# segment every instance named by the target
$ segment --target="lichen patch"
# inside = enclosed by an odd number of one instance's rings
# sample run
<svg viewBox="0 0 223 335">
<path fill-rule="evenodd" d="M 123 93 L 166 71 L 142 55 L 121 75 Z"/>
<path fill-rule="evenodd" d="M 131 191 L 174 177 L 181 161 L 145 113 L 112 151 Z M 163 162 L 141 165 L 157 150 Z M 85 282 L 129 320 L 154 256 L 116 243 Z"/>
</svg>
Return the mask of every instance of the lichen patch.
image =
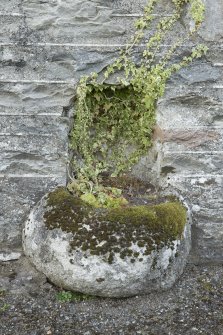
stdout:
<svg viewBox="0 0 223 335">
<path fill-rule="evenodd" d="M 80 250 L 87 256 L 92 255 L 102 256 L 105 262 L 112 263 L 117 255 L 122 259 L 128 259 L 133 263 L 136 261 L 142 261 L 144 256 L 150 255 L 152 251 L 158 250 L 165 246 L 174 247 L 173 241 L 181 238 L 183 233 L 186 222 L 186 210 L 180 202 L 176 201 L 164 202 L 157 205 L 142 205 L 136 206 L 130 205 L 124 208 L 114 208 L 110 209 L 100 208 L 95 208 L 82 200 L 73 196 L 64 188 L 58 188 L 54 192 L 50 193 L 47 199 L 46 210 L 44 216 L 45 224 L 49 230 L 59 228 L 68 233 L 72 233 L 73 236 L 70 242 L 71 251 Z"/>
</svg>

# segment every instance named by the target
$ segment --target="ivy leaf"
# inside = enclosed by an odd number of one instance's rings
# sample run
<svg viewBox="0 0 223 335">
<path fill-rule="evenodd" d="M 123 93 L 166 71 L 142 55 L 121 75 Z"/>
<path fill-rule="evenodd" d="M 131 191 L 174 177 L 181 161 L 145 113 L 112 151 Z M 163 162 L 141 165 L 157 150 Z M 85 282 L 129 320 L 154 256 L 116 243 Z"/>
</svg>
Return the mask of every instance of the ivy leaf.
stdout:
<svg viewBox="0 0 223 335">
<path fill-rule="evenodd" d="M 151 96 L 147 96 L 149 95 L 145 96 L 144 101 L 145 105 L 147 109 L 150 109 L 153 102 L 153 99 L 151 99 Z"/>
<path fill-rule="evenodd" d="M 98 102 L 101 100 L 101 96 L 100 95 L 96 93 L 95 95 L 94 93 L 94 96 Z"/>
<path fill-rule="evenodd" d="M 108 103 L 103 106 L 103 107 L 106 113 L 113 105 L 112 103 Z"/>
</svg>

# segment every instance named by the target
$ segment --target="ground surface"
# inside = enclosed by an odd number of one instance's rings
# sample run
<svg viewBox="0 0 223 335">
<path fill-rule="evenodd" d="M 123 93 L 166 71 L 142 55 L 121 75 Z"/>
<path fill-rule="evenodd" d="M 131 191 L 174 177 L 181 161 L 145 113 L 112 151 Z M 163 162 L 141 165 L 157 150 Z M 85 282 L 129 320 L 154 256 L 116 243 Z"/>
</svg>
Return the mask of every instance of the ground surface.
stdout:
<svg viewBox="0 0 223 335">
<path fill-rule="evenodd" d="M 4 262 L 0 265 L 1 272 L 0 279 L 0 335 L 16 334 L 21 335 L 93 335 L 97 334 L 104 335 L 195 335 L 223 335 L 223 266 L 202 266 L 188 265 L 184 274 L 174 287 L 170 291 L 125 299 L 109 299 L 95 298 L 79 301 L 73 297 L 73 301 L 62 301 L 58 299 L 69 300 L 70 296 L 63 293 L 46 281 L 46 279 L 32 268 L 24 257 L 18 261 Z"/>
</svg>

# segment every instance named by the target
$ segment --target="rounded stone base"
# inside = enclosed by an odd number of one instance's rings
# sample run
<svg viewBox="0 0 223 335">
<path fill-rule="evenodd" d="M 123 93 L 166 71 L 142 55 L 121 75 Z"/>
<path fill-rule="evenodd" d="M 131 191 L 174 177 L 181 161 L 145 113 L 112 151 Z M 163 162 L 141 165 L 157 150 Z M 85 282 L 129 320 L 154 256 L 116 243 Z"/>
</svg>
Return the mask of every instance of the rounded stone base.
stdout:
<svg viewBox="0 0 223 335">
<path fill-rule="evenodd" d="M 183 271 L 190 248 L 191 243 L 190 232 L 190 224 L 188 219 L 180 237 L 165 245 L 161 244 L 157 248 L 154 243 L 154 249 L 149 253 L 145 251 L 146 246 L 136 242 L 128 242 L 128 249 L 126 253 L 130 250 L 131 257 L 121 252 L 116 248 L 111 259 L 105 254 L 97 254 L 93 253 L 87 248 L 77 247 L 73 247 L 75 238 L 78 238 L 77 234 L 53 227 L 49 228 L 46 223 L 46 214 L 49 210 L 55 211 L 48 203 L 48 195 L 46 195 L 36 206 L 32 211 L 25 225 L 23 236 L 23 244 L 25 253 L 30 259 L 37 269 L 45 274 L 51 282 L 63 288 L 88 294 L 106 297 L 126 297 L 135 295 L 148 293 L 155 290 L 160 290 L 170 288 Z M 86 239 L 95 239 L 94 231 L 90 223 L 86 224 L 82 222 L 78 230 L 85 229 Z M 124 237 L 118 228 L 115 234 L 116 243 Z M 100 249 L 106 242 L 98 242 L 97 247 Z M 142 229 L 141 224 L 135 226 L 134 230 Z M 112 224 L 110 222 L 103 222 L 104 226 Z M 137 235 L 137 231 L 133 231 L 133 236 Z"/>
</svg>

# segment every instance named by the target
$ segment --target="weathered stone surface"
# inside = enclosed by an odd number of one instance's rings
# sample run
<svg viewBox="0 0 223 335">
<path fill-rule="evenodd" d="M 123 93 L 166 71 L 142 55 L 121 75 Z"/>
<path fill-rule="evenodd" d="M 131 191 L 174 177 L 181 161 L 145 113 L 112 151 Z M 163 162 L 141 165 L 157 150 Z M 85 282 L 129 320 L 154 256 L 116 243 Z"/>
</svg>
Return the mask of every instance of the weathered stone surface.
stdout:
<svg viewBox="0 0 223 335">
<path fill-rule="evenodd" d="M 128 24 L 129 19 L 127 19 L 127 25 L 123 25 L 123 19 L 118 17 L 112 17 L 112 3 L 103 4 L 99 2 L 71 0 L 65 1 L 48 1 L 43 3 L 40 1 L 34 3 L 27 0 L 23 1 L 23 6 L 26 16 L 27 26 L 36 32 L 39 40 L 48 42 L 65 43 L 80 43 L 78 44 L 96 43 L 103 42 L 107 44 L 120 42 L 127 38 L 125 34 L 132 24 Z"/>
<path fill-rule="evenodd" d="M 0 207 L 0 227 L 1 231 L 0 238 L 1 251 L 7 250 L 10 248 L 21 248 L 21 240 L 22 228 L 29 214 L 31 207 L 45 194 L 47 190 L 55 188 L 56 185 L 64 185 L 66 181 L 64 174 L 62 176 L 58 174 L 54 176 L 42 176 L 36 177 L 31 174 L 26 176 L 24 175 L 19 176 L 19 175 L 0 177 L 0 200 L 1 198 Z"/>
<path fill-rule="evenodd" d="M 58 110 L 58 106 L 62 107 L 61 108 L 61 115 L 63 111 L 63 107 L 68 106 L 74 96 L 75 86 L 75 82 L 56 82 L 38 81 L 33 80 L 31 81 L 17 82 L 3 81 L 0 85 L 0 107 L 18 108 L 28 110 L 37 110 L 37 105 L 40 110 L 46 109 L 54 107 Z"/>
<path fill-rule="evenodd" d="M 13 45 L 0 46 L 0 80 L 31 80 L 36 77 L 40 80 L 69 80 L 73 81 L 78 79 L 82 74 L 84 70 L 88 74 L 93 71 L 100 72 L 107 64 L 112 62 L 118 54 L 120 48 L 117 46 L 105 46 L 95 45 L 88 46 L 69 45 L 65 46 L 63 45 L 42 44 L 40 45 L 32 45 L 22 46 L 18 45 L 16 49 Z M 217 53 L 211 49 L 207 56 L 211 63 L 202 63 L 196 62 L 186 69 L 182 69 L 178 75 L 173 76 L 170 82 L 173 84 L 180 80 L 184 83 L 189 85 L 195 82 L 200 83 L 208 80 L 215 81 L 222 78 L 223 74 L 223 68 L 219 66 L 212 65 L 220 61 L 215 54 L 219 55 L 220 46 Z M 179 54 L 182 55 L 185 53 L 185 45 L 175 54 L 172 61 L 179 61 Z M 141 48 L 134 55 L 138 58 L 140 54 Z M 162 49 L 167 49 L 167 46 Z"/>
<path fill-rule="evenodd" d="M 95 71 L 100 71 L 118 55 L 119 46 L 127 41 L 132 32 L 133 22 L 140 15 L 147 0 L 128 1 L 124 0 L 101 0 L 87 1 L 73 0 L 51 1 L 9 0 L 0 2 L 0 90 L 0 172 L 4 190 L 0 195 L 0 220 L 1 240 L 7 248 L 21 245 L 21 227 L 33 203 L 31 199 L 36 195 L 35 202 L 53 185 L 66 182 L 67 138 L 69 129 L 63 116 L 70 118 L 69 108 L 74 98 L 76 85 L 81 75 Z M 161 131 L 156 138 L 153 151 L 141 161 L 133 172 L 142 178 L 158 181 L 163 167 L 168 166 L 161 175 L 161 184 L 173 184 L 194 205 L 200 207 L 200 211 L 194 212 L 194 249 L 198 259 L 214 261 L 222 259 L 222 242 L 220 233 L 222 221 L 222 184 L 216 181 L 222 174 L 223 91 L 222 0 L 206 0 L 207 15 L 198 38 L 188 42 L 174 54 L 174 61 L 178 61 L 182 55 L 188 54 L 189 48 L 198 42 L 207 42 L 209 50 L 205 58 L 196 62 L 170 79 L 164 98 L 158 104 L 157 121 Z M 215 182 L 209 186 L 195 181 L 198 175 L 205 180 L 214 178 Z M 20 177 L 12 182 L 15 192 L 11 190 L 9 181 L 14 176 Z M 156 12 L 156 21 L 164 11 L 160 6 Z M 184 30 L 183 25 L 179 24 L 176 31 L 178 35 Z M 165 41 L 165 49 L 171 42 L 172 36 Z M 163 0 L 164 7 L 168 8 L 169 0 Z M 21 188 L 22 196 L 19 189 L 21 183 L 27 186 Z M 139 46 L 134 58 L 138 59 Z M 217 222 L 216 230 L 210 226 Z M 27 205 L 19 199 L 26 199 Z"/>
<path fill-rule="evenodd" d="M 64 47 L 63 45 L 57 46 L 51 45 L 39 46 L 19 46 L 15 49 L 12 45 L 8 46 L 0 46 L 0 80 L 33 80 L 33 78 L 38 78 L 38 80 L 49 80 L 56 81 L 60 80 L 65 81 L 77 81 L 84 71 L 87 73 L 94 72 L 100 72 L 107 64 L 112 62 L 118 54 L 118 47 L 96 47 L 92 46 L 91 48 L 75 46 L 68 46 Z"/>
<path fill-rule="evenodd" d="M 50 107 L 32 104 L 32 105 L 26 107 L 21 105 L 7 106 L 7 101 L 6 99 L 5 104 L 2 100 L 2 105 L 0 105 L 0 115 L 2 116 L 6 116 L 10 119 L 11 116 L 21 116 L 19 117 L 26 116 L 50 116 L 50 115 L 59 117 L 68 115 L 66 112 L 66 108 L 61 110 L 62 106 L 59 105 L 55 106 L 50 106 Z"/>
<path fill-rule="evenodd" d="M 219 217 L 219 221 L 214 223 L 212 219 L 203 220 L 199 218 L 195 227 L 196 227 L 193 232 L 194 234 L 194 251 L 196 251 L 196 259 L 203 260 L 211 262 L 215 261 L 221 263 L 222 261 L 223 247 L 222 240 L 223 242 L 222 223 L 222 217 L 223 213 L 221 213 L 221 217 Z M 215 218 L 214 212 L 212 217 Z M 210 218 L 210 211 L 209 216 Z"/>
<path fill-rule="evenodd" d="M 220 175 L 213 175 L 201 174 L 197 176 L 195 174 L 189 175 L 187 173 L 182 171 L 181 174 L 169 173 L 164 177 L 163 184 L 166 185 L 168 184 L 170 189 L 177 189 L 182 195 L 186 197 L 190 203 L 192 210 L 193 223 L 192 228 L 192 250 L 191 259 L 197 262 L 202 261 L 217 262 L 222 263 L 222 254 L 223 238 L 222 234 L 223 202 L 222 194 L 223 190 L 223 182 L 222 171 Z"/>
<path fill-rule="evenodd" d="M 21 5 L 21 0 L 9 0 L 5 2 L 1 2 L 0 5 L 0 11 L 4 14 L 10 14 L 14 12 L 17 13 L 19 13 L 21 8 L 20 3 Z"/>
<path fill-rule="evenodd" d="M 86 44 L 96 44 L 100 43 L 106 45 L 126 43 L 129 35 L 134 33 L 134 19 L 143 12 L 142 4 L 146 2 L 136 2 L 135 6 L 130 5 L 122 12 L 126 4 L 121 2 L 117 7 L 111 2 L 103 2 L 99 1 L 93 2 L 88 0 L 82 1 L 78 0 L 74 1 L 70 0 L 66 1 L 47 1 L 43 3 L 39 1 L 34 3 L 26 0 L 23 3 L 24 12 L 26 16 L 27 29 L 33 32 L 33 34 L 38 42 Z M 160 15 L 173 10 L 170 2 L 165 1 L 159 5 L 159 3 L 156 9 L 155 19 L 158 20 Z M 177 39 L 185 30 L 183 22 L 176 22 L 177 27 L 171 36 L 166 36 L 165 43 L 170 43 L 174 34 Z M 151 33 L 146 33 L 147 37 L 151 36 Z M 133 15 L 128 15 L 131 9 Z"/>
<path fill-rule="evenodd" d="M 22 16 L 1 15 L 0 15 L 0 43 L 8 43 L 12 41 L 14 37 L 14 33 L 15 35 L 19 29 L 20 25 L 22 24 L 23 20 Z"/>
<path fill-rule="evenodd" d="M 209 49 L 206 56 L 208 61 L 211 62 L 212 62 L 213 65 L 222 67 L 222 63 L 223 45 L 218 43 L 214 44 L 212 42 L 213 47 Z"/>
<path fill-rule="evenodd" d="M 17 260 L 21 257 L 21 253 L 19 252 L 9 252 L 11 251 L 7 252 L 0 253 L 0 262 L 5 262 Z"/>
<path fill-rule="evenodd" d="M 221 81 L 223 77 L 223 67 L 219 67 L 213 66 L 213 64 L 194 61 L 196 62 L 192 63 L 189 67 L 181 69 L 178 74 L 176 74 L 171 78 L 170 82 L 174 84 L 174 83 L 180 79 L 182 84 L 192 85 L 198 83 L 196 84 L 201 84 L 205 82 L 210 82 L 208 83 L 214 82 Z"/>
<path fill-rule="evenodd" d="M 158 111 L 157 120 L 158 124 L 161 129 L 169 129 L 167 128 L 185 130 L 188 128 L 194 128 L 194 131 L 199 130 L 199 127 L 204 127 L 215 126 L 219 125 L 217 120 L 221 118 L 223 111 L 223 102 L 216 98 L 209 96 L 204 96 L 200 93 L 190 92 L 185 93 L 187 94 L 176 94 L 175 97 L 170 97 L 169 99 L 163 100 L 159 103 L 158 107 Z"/>
<path fill-rule="evenodd" d="M 223 145 L 223 133 L 222 128 L 218 127 L 210 126 L 202 127 L 191 127 L 162 129 L 157 126 L 154 134 L 154 138 L 162 142 L 162 150 L 166 152 L 174 152 L 178 153 L 185 152 L 205 152 L 205 151 L 209 152 L 209 155 L 213 154 L 213 155 L 217 154 L 217 151 L 221 152 Z"/>
<path fill-rule="evenodd" d="M 147 0 L 138 0 L 134 1 L 122 0 L 113 0 L 113 2 L 112 6 L 115 13 L 124 14 L 134 14 L 136 13 L 141 14 L 144 8 L 147 3 Z M 112 2 L 108 1 L 107 1 L 108 4 Z M 104 1 L 101 2 L 104 3 Z"/>
<path fill-rule="evenodd" d="M 26 149 L 25 152 L 17 151 L 11 152 L 4 155 L 0 154 L 0 157 L 4 162 L 1 166 L 0 172 L 1 176 L 4 175 L 14 174 L 19 176 L 24 176 L 26 175 L 35 177 L 47 175 L 57 176 L 58 174 L 64 175 L 64 171 L 66 170 L 66 165 L 67 163 L 65 157 L 60 162 L 61 155 L 59 154 L 50 157 L 47 155 L 42 156 L 38 154 L 28 153 Z"/>
<path fill-rule="evenodd" d="M 56 136 L 52 136 L 49 134 L 44 134 L 39 136 L 31 134 L 24 134 L 16 134 L 10 138 L 7 134 L 1 134 L 1 141 L 0 146 L 3 152 L 9 152 L 18 152 L 18 154 L 23 153 L 28 154 L 41 155 L 47 155 L 51 157 L 56 154 L 59 159 L 59 155 L 60 156 L 64 149 L 67 150 L 67 143 L 64 141 L 58 141 L 58 147 L 54 147 Z M 64 157 L 66 160 L 66 155 Z M 38 147 L 36 147 L 37 145 L 38 143 Z"/>
<path fill-rule="evenodd" d="M 170 288 L 183 271 L 190 248 L 190 220 L 189 216 L 181 239 L 172 241 L 174 247 L 164 246 L 157 251 L 153 251 L 148 255 L 144 255 L 144 247 L 140 248 L 137 244 L 132 243 L 132 250 L 139 253 L 139 258 L 143 258 L 141 262 L 137 260 L 132 264 L 131 257 L 126 257 L 122 259 L 119 252 L 115 253 L 112 263 L 106 262 L 102 255 L 91 255 L 90 250 L 84 251 L 80 248 L 75 250 L 71 249 L 70 243 L 75 236 L 71 233 L 66 233 L 61 228 L 51 229 L 47 229 L 44 218 L 44 214 L 49 209 L 46 202 L 47 195 L 33 209 L 26 223 L 23 235 L 23 245 L 25 253 L 31 260 L 38 270 L 42 272 L 54 283 L 60 287 L 89 294 L 108 297 L 124 297 L 151 292 L 155 290 Z M 118 231 L 117 232 L 117 239 L 122 238 Z"/>
<path fill-rule="evenodd" d="M 205 41 L 215 41 L 219 42 L 222 41 L 223 37 L 222 20 L 223 22 L 223 4 L 221 0 L 216 0 L 214 4 L 214 6 L 212 1 L 205 1 L 207 15 L 206 16 L 205 25 L 204 23 L 200 33 L 200 34 Z"/>
<path fill-rule="evenodd" d="M 64 117 L 50 116 L 32 116 L 34 115 L 29 116 L 25 116 L 22 118 L 19 116 L 11 116 L 9 121 L 7 116 L 2 115 L 0 121 L 0 128 L 2 133 L 13 133 L 11 134 L 22 133 L 28 135 L 45 135 L 47 134 L 56 135 L 59 133 L 63 133 L 67 132 L 68 124 L 68 119 Z M 45 127 L 43 129 L 43 123 Z"/>
<path fill-rule="evenodd" d="M 223 172 L 222 159 L 223 161 L 223 152 L 218 152 L 214 154 L 212 153 L 201 153 L 203 152 L 194 153 L 188 152 L 190 153 L 170 152 L 166 152 L 164 155 L 162 165 L 161 174 L 163 167 L 168 166 L 172 167 L 174 173 L 179 174 L 194 174 L 198 173 L 203 174 L 211 174 L 215 175 L 222 174 Z"/>
<path fill-rule="evenodd" d="M 223 102 L 223 95 L 222 82 L 218 82 L 217 84 L 213 84 L 212 82 L 205 82 L 201 84 L 196 84 L 196 83 L 189 86 L 184 84 L 177 86 L 175 85 L 177 84 L 167 86 L 167 88 L 164 96 L 161 101 L 162 101 L 166 98 L 168 100 L 175 100 L 175 101 L 179 100 L 179 102 L 180 102 L 182 98 L 190 96 L 193 98 L 194 96 L 198 96 L 202 99 L 211 99 L 214 103 L 216 100 L 220 103 L 221 103 Z"/>
<path fill-rule="evenodd" d="M 157 185 L 159 184 L 160 172 L 161 165 L 160 160 L 162 156 L 161 153 L 161 144 L 155 139 L 154 138 L 154 143 L 152 148 L 151 148 L 146 156 L 142 157 L 139 161 L 132 169 L 131 174 L 142 180 L 148 181 L 149 180 L 153 185 Z"/>
<path fill-rule="evenodd" d="M 31 127 L 26 127 L 23 122 L 21 123 L 21 119 L 13 124 L 8 124 L 10 129 L 3 129 L 3 133 L 0 134 L 0 140 L 1 138 L 0 147 L 1 150 L 0 155 L 1 160 L 0 173 L 3 174 L 15 174 L 22 175 L 26 174 L 41 175 L 48 175 L 52 174 L 65 177 L 66 166 L 68 159 L 68 131 L 67 124 L 58 123 L 54 130 L 52 124 L 52 133 L 51 131 L 50 120 L 53 120 L 52 117 L 48 117 L 49 125 L 48 130 L 46 125 L 45 134 L 41 134 L 42 130 L 38 127 L 38 123 L 43 122 L 43 118 L 40 117 L 36 123 L 37 127 L 34 127 L 35 119 L 30 123 Z M 12 131 L 14 135 L 10 135 L 12 128 L 18 128 Z M 5 120 L 3 116 L 1 120 Z M 48 119 L 44 116 L 45 120 Z"/>
</svg>

